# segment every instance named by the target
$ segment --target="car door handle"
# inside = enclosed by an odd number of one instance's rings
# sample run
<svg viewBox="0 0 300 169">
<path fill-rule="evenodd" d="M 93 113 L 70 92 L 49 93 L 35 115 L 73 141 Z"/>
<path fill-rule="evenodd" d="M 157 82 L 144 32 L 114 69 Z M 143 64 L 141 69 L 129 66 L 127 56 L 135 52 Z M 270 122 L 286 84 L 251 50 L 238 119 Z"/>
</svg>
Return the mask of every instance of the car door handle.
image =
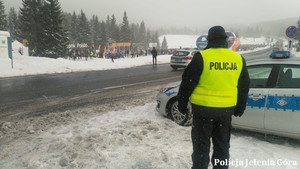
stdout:
<svg viewBox="0 0 300 169">
<path fill-rule="evenodd" d="M 249 97 L 249 98 L 255 101 L 262 99 L 263 99 L 266 97 L 262 95 L 252 95 L 250 96 Z"/>
</svg>

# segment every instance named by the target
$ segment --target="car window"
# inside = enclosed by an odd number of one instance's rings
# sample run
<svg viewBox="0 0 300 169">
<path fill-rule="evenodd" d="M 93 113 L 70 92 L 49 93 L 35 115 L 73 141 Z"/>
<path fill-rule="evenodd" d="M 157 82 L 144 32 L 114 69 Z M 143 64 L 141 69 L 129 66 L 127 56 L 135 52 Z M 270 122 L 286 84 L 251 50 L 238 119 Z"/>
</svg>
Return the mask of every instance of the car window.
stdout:
<svg viewBox="0 0 300 169">
<path fill-rule="evenodd" d="M 248 67 L 248 71 L 250 80 L 250 88 L 265 88 L 267 87 L 267 83 L 272 70 L 273 65 L 260 65 L 258 66 L 252 66 Z"/>
<path fill-rule="evenodd" d="M 190 53 L 187 51 L 176 51 L 174 54 L 174 56 L 186 56 Z"/>
<path fill-rule="evenodd" d="M 300 66 L 294 65 L 282 65 L 279 72 L 279 76 L 276 85 L 279 88 L 300 88 Z"/>
</svg>

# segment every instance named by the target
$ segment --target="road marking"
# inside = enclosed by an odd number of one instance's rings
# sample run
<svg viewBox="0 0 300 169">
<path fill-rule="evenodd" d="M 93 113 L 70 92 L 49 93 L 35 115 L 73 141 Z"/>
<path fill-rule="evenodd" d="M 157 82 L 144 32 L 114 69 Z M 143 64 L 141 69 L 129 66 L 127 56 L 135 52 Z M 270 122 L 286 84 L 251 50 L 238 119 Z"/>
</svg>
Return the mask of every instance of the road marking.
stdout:
<svg viewBox="0 0 300 169">
<path fill-rule="evenodd" d="M 137 85 L 145 84 L 149 83 L 154 82 L 162 81 L 162 79 L 158 79 L 156 80 L 146 81 L 142 82 L 134 83 L 122 85 L 114 86 L 103 88 L 105 90 L 113 89 L 127 87 Z M 163 80 L 168 79 L 174 79 L 174 77 L 169 77 L 171 78 L 166 78 Z"/>
</svg>

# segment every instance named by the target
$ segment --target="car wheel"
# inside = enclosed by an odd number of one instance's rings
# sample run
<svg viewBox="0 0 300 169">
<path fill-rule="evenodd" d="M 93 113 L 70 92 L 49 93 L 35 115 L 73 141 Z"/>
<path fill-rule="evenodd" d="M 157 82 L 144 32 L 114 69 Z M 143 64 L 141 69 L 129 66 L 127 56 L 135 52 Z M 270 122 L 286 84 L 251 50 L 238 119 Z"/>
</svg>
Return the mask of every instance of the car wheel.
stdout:
<svg viewBox="0 0 300 169">
<path fill-rule="evenodd" d="M 171 101 L 170 108 L 170 118 L 175 122 L 180 125 L 186 126 L 191 125 L 192 121 L 192 114 L 189 108 L 189 113 L 184 115 L 184 114 L 181 113 L 178 109 L 178 102 L 177 100 L 172 102 Z"/>
</svg>

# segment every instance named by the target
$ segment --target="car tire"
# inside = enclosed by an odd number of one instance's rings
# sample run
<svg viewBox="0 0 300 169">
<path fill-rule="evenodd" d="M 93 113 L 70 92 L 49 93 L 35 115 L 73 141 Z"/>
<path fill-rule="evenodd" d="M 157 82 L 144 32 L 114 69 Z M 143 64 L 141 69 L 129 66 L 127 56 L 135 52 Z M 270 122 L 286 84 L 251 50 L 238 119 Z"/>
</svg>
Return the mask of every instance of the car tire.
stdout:
<svg viewBox="0 0 300 169">
<path fill-rule="evenodd" d="M 181 113 L 178 109 L 178 102 L 179 101 L 175 100 L 170 103 L 170 115 L 169 113 L 171 120 L 172 120 L 176 123 L 183 126 L 188 126 L 192 124 L 192 114 L 190 108 L 188 108 L 189 112 L 188 110 L 189 113 L 184 115 L 184 114 Z"/>
</svg>

